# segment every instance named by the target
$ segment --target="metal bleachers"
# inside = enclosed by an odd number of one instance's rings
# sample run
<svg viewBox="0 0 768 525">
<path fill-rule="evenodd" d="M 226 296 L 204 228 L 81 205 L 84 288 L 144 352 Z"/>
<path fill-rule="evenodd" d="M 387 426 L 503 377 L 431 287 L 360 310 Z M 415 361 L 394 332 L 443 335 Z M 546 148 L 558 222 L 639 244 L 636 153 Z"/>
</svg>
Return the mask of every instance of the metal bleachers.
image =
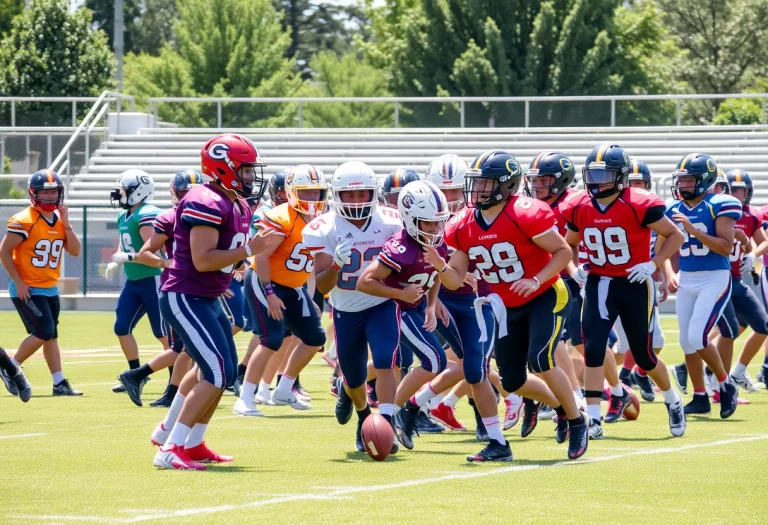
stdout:
<svg viewBox="0 0 768 525">
<path fill-rule="evenodd" d="M 604 141 L 622 145 L 630 154 L 646 161 L 658 180 L 664 178 L 658 192 L 668 197 L 669 176 L 680 157 L 696 150 L 714 156 L 725 171 L 738 167 L 749 171 L 756 180 L 755 204 L 768 203 L 768 132 L 764 128 L 699 126 L 690 128 L 673 127 L 655 128 L 589 128 L 546 130 L 525 129 L 377 130 L 319 130 L 295 129 L 273 130 L 229 130 L 245 134 L 251 138 L 268 164 L 267 173 L 272 173 L 276 168 L 310 162 L 329 176 L 337 166 L 348 160 L 361 160 L 369 164 L 377 174 L 384 175 L 399 166 L 411 167 L 423 172 L 432 158 L 445 153 L 455 153 L 469 161 L 482 151 L 496 148 L 511 151 L 525 167 L 541 151 L 560 151 L 571 156 L 578 169 L 591 148 Z M 151 128 L 132 135 L 112 135 L 91 157 L 87 167 L 71 178 L 69 192 L 70 202 L 74 204 L 104 204 L 117 175 L 128 168 L 138 167 L 153 175 L 158 189 L 155 201 L 161 204 L 168 200 L 165 188 L 176 171 L 199 165 L 200 146 L 222 129 L 185 129 Z"/>
</svg>

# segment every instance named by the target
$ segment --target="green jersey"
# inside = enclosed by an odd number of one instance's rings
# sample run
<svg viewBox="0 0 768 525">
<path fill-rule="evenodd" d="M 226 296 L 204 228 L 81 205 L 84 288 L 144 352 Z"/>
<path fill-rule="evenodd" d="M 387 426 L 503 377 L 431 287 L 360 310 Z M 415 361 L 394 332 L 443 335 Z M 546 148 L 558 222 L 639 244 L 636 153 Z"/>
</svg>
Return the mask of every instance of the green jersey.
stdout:
<svg viewBox="0 0 768 525">
<path fill-rule="evenodd" d="M 140 229 L 145 226 L 152 226 L 156 216 L 161 212 L 158 208 L 149 204 L 144 203 L 132 212 L 128 211 L 121 212 L 118 218 L 118 227 L 120 235 L 120 247 L 123 252 L 130 254 L 134 254 L 138 252 L 144 243 L 140 233 Z M 137 280 L 145 278 L 158 276 L 162 273 L 162 269 L 131 262 L 124 263 L 126 277 L 130 280 Z"/>
</svg>

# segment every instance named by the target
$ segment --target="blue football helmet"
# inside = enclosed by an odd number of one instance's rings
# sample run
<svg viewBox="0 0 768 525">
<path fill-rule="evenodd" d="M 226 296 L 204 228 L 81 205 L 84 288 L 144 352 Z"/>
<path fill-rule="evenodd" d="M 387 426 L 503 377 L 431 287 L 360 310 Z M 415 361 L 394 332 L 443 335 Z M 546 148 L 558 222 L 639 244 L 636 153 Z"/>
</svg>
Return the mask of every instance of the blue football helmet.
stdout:
<svg viewBox="0 0 768 525">
<path fill-rule="evenodd" d="M 632 158 L 630 162 L 630 171 L 628 177 L 628 183 L 632 181 L 642 181 L 644 184 L 644 189 L 650 191 L 652 187 L 652 175 L 650 169 L 644 161 L 634 158 Z"/>
<path fill-rule="evenodd" d="M 387 175 L 383 181 L 379 197 L 381 204 L 388 207 L 397 208 L 398 198 L 400 192 L 404 186 L 411 182 L 422 180 L 421 175 L 413 169 L 407 168 L 397 168 Z"/>
<path fill-rule="evenodd" d="M 560 153 L 544 152 L 537 155 L 534 159 L 525 175 L 525 192 L 530 197 L 544 200 L 556 197 L 564 192 L 573 183 L 576 173 L 573 163 L 567 155 Z M 534 188 L 533 184 L 534 180 L 543 177 L 549 177 L 551 181 L 547 186 L 543 182 Z M 539 195 L 539 190 L 547 190 L 546 195 Z"/>
<path fill-rule="evenodd" d="M 741 188 L 746 189 L 746 195 L 743 204 L 745 205 L 749 205 L 754 192 L 754 185 L 751 176 L 746 171 L 739 169 L 734 169 L 727 173 L 727 178 L 732 193 L 734 189 Z"/>
<path fill-rule="evenodd" d="M 609 197 L 621 191 L 627 186 L 630 169 L 630 159 L 627 153 L 619 146 L 606 143 L 594 148 L 587 157 L 582 172 L 585 185 L 592 196 L 597 199 Z M 600 191 L 600 186 L 611 186 Z"/>
<path fill-rule="evenodd" d="M 705 154 L 695 153 L 691 153 L 682 158 L 678 163 L 673 175 L 673 183 L 672 190 L 675 195 L 684 200 L 691 200 L 699 196 L 707 193 L 711 187 L 715 185 L 717 179 L 718 169 L 716 162 L 711 156 Z M 693 191 L 688 190 L 684 191 L 680 190 L 679 183 L 681 177 L 693 176 L 697 180 Z"/>
<path fill-rule="evenodd" d="M 473 208 L 486 209 L 490 208 L 509 199 L 517 193 L 522 183 L 522 169 L 516 158 L 510 153 L 499 150 L 482 152 L 471 164 L 465 179 L 464 196 L 466 205 Z M 488 181 L 492 181 L 492 186 L 488 187 Z"/>
<path fill-rule="evenodd" d="M 178 203 L 191 188 L 194 185 L 203 183 L 203 177 L 201 173 L 194 169 L 188 169 L 183 171 L 177 172 L 171 180 L 170 189 L 172 203 L 175 207 Z"/>
<path fill-rule="evenodd" d="M 53 170 L 47 169 L 43 169 L 33 174 L 28 181 L 28 194 L 30 201 L 34 207 L 50 212 L 55 210 L 62 204 L 64 197 L 64 187 L 63 183 L 59 177 Z M 42 190 L 49 190 L 52 189 L 57 189 L 57 197 L 43 200 L 38 196 L 38 192 Z"/>
</svg>

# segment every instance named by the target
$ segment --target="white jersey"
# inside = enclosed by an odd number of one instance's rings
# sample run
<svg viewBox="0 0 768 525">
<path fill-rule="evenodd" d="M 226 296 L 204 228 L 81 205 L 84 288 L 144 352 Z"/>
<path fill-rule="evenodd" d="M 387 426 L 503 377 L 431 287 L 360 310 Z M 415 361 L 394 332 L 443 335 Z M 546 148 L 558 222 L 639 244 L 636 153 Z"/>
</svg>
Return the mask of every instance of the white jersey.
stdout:
<svg viewBox="0 0 768 525">
<path fill-rule="evenodd" d="M 330 291 L 330 302 L 333 308 L 345 312 L 358 312 L 379 305 L 388 299 L 365 294 L 356 290 L 356 284 L 361 274 L 377 257 L 379 252 L 389 238 L 403 228 L 396 210 L 377 206 L 375 211 L 362 230 L 344 218 L 339 216 L 333 211 L 317 217 L 304 227 L 302 234 L 305 247 L 314 255 L 324 253 L 333 256 L 337 245 L 345 239 L 353 239 L 354 241 L 349 263 L 340 269 L 336 286 Z"/>
</svg>

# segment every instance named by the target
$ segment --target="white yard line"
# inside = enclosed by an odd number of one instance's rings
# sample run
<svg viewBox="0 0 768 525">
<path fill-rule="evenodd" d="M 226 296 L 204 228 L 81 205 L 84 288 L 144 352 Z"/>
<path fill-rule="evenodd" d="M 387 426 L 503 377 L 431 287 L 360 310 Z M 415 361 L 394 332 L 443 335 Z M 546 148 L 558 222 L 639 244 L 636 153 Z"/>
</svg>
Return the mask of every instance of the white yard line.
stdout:
<svg viewBox="0 0 768 525">
<path fill-rule="evenodd" d="M 515 465 L 471 472 L 456 472 L 437 477 L 417 479 L 382 485 L 342 487 L 319 494 L 292 494 L 239 504 L 234 504 L 211 507 L 198 507 L 171 511 L 159 509 L 128 518 L 119 516 L 109 517 L 69 515 L 10 515 L 7 519 L 46 521 L 114 523 L 135 523 L 156 520 L 208 515 L 251 508 L 255 508 L 299 501 L 324 500 L 334 500 L 358 493 L 367 494 L 400 489 L 423 485 L 466 480 L 531 470 L 580 465 L 617 460 L 637 456 L 648 456 L 664 454 L 675 454 L 692 450 L 768 439 L 768 434 L 757 435 L 675 447 L 668 447 L 638 450 L 619 454 L 586 458 L 574 461 L 565 461 L 549 464 Z"/>
<path fill-rule="evenodd" d="M 25 433 L 27 434 L 7 435 L 0 435 L 0 440 L 12 439 L 21 438 L 25 438 L 45 436 L 47 434 L 45 433 Z"/>
</svg>

